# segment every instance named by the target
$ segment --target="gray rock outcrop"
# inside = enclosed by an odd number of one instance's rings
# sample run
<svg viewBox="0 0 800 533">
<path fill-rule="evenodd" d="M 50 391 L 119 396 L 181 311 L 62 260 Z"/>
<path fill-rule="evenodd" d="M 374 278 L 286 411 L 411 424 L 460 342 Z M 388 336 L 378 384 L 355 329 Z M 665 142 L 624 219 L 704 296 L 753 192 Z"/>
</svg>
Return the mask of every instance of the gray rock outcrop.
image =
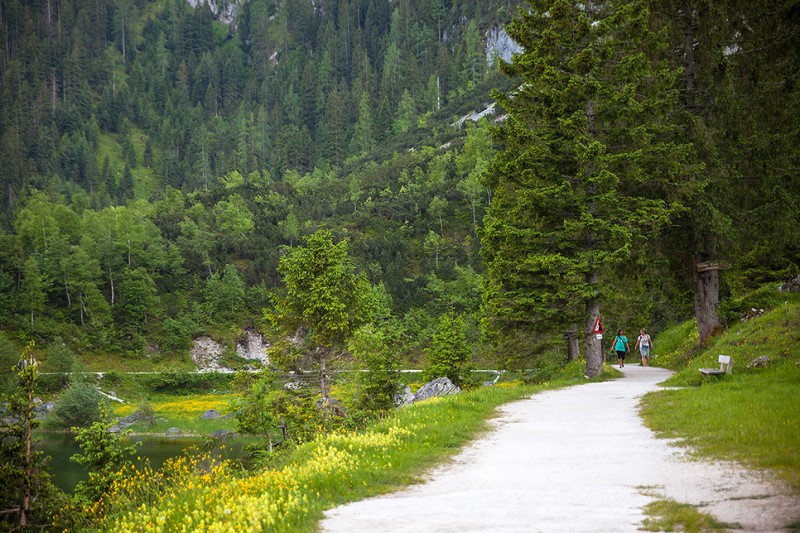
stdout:
<svg viewBox="0 0 800 533">
<path fill-rule="evenodd" d="M 783 283 L 779 287 L 779 291 L 784 292 L 796 292 L 800 291 L 800 276 L 797 276 Z"/>
<path fill-rule="evenodd" d="M 269 365 L 269 359 L 267 354 L 267 350 L 270 344 L 265 343 L 262 335 L 251 329 L 247 329 L 245 339 L 237 343 L 236 348 L 236 352 L 238 356 L 244 359 L 257 362 L 264 366 Z"/>
<path fill-rule="evenodd" d="M 218 372 L 231 371 L 222 365 L 220 362 L 224 352 L 224 346 L 220 343 L 215 341 L 209 337 L 205 336 L 194 339 L 191 351 L 191 357 L 200 372 Z"/>
<path fill-rule="evenodd" d="M 205 411 L 200 417 L 201 419 L 208 420 L 217 419 L 222 417 L 222 414 L 217 411 L 213 409 L 212 409 Z"/>
<path fill-rule="evenodd" d="M 441 377 L 425 384 L 418 390 L 414 396 L 414 401 L 419 401 L 434 397 L 443 396 L 459 393 L 462 390 L 457 386 L 447 377 Z"/>
</svg>

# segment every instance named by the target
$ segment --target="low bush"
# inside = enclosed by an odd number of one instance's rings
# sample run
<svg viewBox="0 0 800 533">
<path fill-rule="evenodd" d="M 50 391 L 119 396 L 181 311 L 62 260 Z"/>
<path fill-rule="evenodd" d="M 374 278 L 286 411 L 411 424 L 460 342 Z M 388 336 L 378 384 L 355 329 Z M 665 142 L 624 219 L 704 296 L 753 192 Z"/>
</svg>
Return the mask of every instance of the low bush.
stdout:
<svg viewBox="0 0 800 533">
<path fill-rule="evenodd" d="M 52 416 L 47 423 L 62 428 L 85 427 L 99 420 L 100 412 L 98 405 L 104 399 L 94 386 L 86 382 L 76 381 L 71 384 L 59 397 L 54 408 Z"/>
</svg>

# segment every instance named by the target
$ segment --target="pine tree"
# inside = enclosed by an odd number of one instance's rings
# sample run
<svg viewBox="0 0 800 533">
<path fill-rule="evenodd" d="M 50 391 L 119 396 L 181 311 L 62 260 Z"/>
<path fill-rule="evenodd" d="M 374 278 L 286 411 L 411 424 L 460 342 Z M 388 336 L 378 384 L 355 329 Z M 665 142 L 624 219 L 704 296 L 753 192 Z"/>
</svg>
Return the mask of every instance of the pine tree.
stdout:
<svg viewBox="0 0 800 533">
<path fill-rule="evenodd" d="M 484 305 L 484 330 L 499 348 L 523 350 L 517 343 L 545 332 L 566 331 L 581 320 L 585 325 L 587 376 L 599 374 L 602 364 L 601 343 L 590 333 L 608 290 L 611 272 L 630 257 L 631 252 L 668 221 L 670 210 L 666 192 L 679 171 L 686 149 L 672 142 L 673 127 L 665 113 L 673 108 L 675 73 L 646 55 L 657 47 L 660 37 L 649 30 L 647 2 L 592 2 L 579 4 L 566 0 L 528 0 L 530 10 L 522 10 L 507 31 L 525 50 L 501 68 L 519 84 L 516 91 L 495 95 L 508 117 L 496 132 L 504 148 L 492 163 L 486 183 L 495 191 L 485 222 L 484 253 L 488 266 Z"/>
</svg>

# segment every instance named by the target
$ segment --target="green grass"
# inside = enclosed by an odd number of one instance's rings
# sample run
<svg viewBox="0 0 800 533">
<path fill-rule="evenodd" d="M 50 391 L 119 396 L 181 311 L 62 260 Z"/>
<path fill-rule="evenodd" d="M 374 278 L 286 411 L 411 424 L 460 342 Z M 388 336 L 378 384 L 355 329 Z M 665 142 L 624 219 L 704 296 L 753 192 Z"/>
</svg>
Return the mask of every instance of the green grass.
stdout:
<svg viewBox="0 0 800 533">
<path fill-rule="evenodd" d="M 164 434 L 170 427 L 177 427 L 182 434 L 193 435 L 210 435 L 219 430 L 236 430 L 236 422 L 235 418 L 223 418 L 232 412 L 232 407 L 239 396 L 234 394 L 204 394 L 177 397 L 173 395 L 152 395 L 147 403 L 152 409 L 157 420 L 153 425 L 143 422 L 138 422 L 129 427 L 134 434 Z M 121 417 L 129 415 L 141 407 L 143 403 L 137 404 L 130 403 L 123 405 L 115 405 L 114 416 Z M 213 409 L 224 416 L 216 419 L 201 419 L 201 415 L 205 412 Z"/>
<path fill-rule="evenodd" d="M 152 527 L 169 530 L 194 530 L 201 521 L 205 530 L 233 523 L 241 530 L 285 531 L 289 532 L 316 531 L 324 510 L 348 502 L 392 491 L 418 481 L 425 470 L 451 457 L 465 444 L 487 429 L 487 423 L 499 405 L 528 396 L 538 391 L 587 381 L 582 376 L 583 362 L 568 365 L 562 378 L 537 386 L 524 386 L 519 383 L 507 383 L 442 398 L 436 398 L 394 411 L 389 417 L 364 431 L 326 434 L 281 456 L 267 469 L 244 474 L 228 466 L 192 473 L 169 474 L 175 483 L 145 506 L 131 495 L 152 493 L 147 484 L 152 476 L 139 476 L 127 486 L 114 491 L 114 500 L 109 503 L 110 514 L 100 529 L 112 531 L 146 530 Z"/>
<path fill-rule="evenodd" d="M 646 395 L 642 403 L 642 413 L 646 422 L 659 436 L 678 439 L 703 456 L 738 461 L 752 468 L 770 470 L 800 492 L 800 422 L 800 305 L 794 297 L 758 317 L 737 323 L 711 341 L 705 350 L 693 349 L 684 342 L 676 342 L 674 351 L 665 353 L 664 359 L 656 359 L 656 364 L 667 362 L 678 371 L 665 385 L 682 388 L 659 391 Z M 704 380 L 697 370 L 702 367 L 717 367 L 718 354 L 731 355 L 735 362 L 732 374 Z M 762 355 L 769 355 L 773 359 L 770 367 L 746 369 L 747 363 Z"/>
<path fill-rule="evenodd" d="M 725 531 L 729 528 L 737 528 L 735 524 L 720 523 L 710 515 L 700 512 L 693 505 L 679 503 L 671 500 L 659 499 L 645 506 L 645 512 L 650 516 L 643 521 L 642 527 L 643 531 L 681 531 L 689 533 L 702 532 Z"/>
</svg>

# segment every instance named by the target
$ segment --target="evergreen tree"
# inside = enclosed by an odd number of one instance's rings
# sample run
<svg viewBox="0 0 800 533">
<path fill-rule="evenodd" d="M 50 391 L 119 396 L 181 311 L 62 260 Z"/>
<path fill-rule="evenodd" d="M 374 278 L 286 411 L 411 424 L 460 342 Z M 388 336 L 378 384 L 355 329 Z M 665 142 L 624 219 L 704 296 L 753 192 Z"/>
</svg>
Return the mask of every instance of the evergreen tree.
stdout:
<svg viewBox="0 0 800 533">
<path fill-rule="evenodd" d="M 456 385 L 461 386 L 465 383 L 469 369 L 471 349 L 466 336 L 464 318 L 451 312 L 441 316 L 433 336 L 431 346 L 424 351 L 428 364 L 424 372 L 424 379 L 431 380 L 441 377 L 447 377 Z"/>
<path fill-rule="evenodd" d="M 646 244 L 648 235 L 666 225 L 671 210 L 665 194 L 679 172 L 687 148 L 673 143 L 669 112 L 675 97 L 675 73 L 646 55 L 658 47 L 660 37 L 649 30 L 649 12 L 646 2 L 594 2 L 579 5 L 567 0 L 529 0 L 530 11 L 521 11 L 507 30 L 525 50 L 501 67 L 520 85 L 513 92 L 495 95 L 507 113 L 507 121 L 497 129 L 498 137 L 504 147 L 491 166 L 487 181 L 494 194 L 485 222 L 484 253 L 488 266 L 484 305 L 484 328 L 496 345 L 511 349 L 521 336 L 568 329 L 583 320 L 586 343 L 586 376 L 598 375 L 602 365 L 601 344 L 590 332 L 611 286 L 611 272 L 629 258 L 633 249 Z"/>
<path fill-rule="evenodd" d="M 17 369 L 18 383 L 16 389 L 2 401 L 8 408 L 0 420 L 0 475 L 4 481 L 0 489 L 0 524 L 12 530 L 47 523 L 50 519 L 46 511 L 49 500 L 55 491 L 50 481 L 50 477 L 46 469 L 46 459 L 43 453 L 35 450 L 34 430 L 40 423 L 34 411 L 34 396 L 39 375 L 38 364 L 33 355 L 34 342 L 30 342 L 21 355 Z"/>
</svg>

